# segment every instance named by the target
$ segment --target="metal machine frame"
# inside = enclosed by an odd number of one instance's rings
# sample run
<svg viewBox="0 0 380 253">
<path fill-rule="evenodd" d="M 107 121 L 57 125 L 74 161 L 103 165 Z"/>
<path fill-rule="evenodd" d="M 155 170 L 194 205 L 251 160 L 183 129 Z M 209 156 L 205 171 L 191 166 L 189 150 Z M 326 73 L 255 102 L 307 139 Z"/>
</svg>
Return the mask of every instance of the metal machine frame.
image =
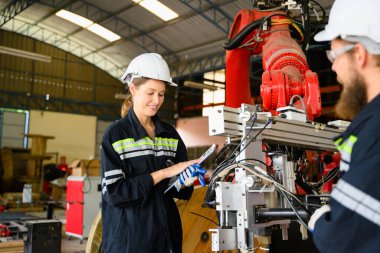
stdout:
<svg viewBox="0 0 380 253">
<path fill-rule="evenodd" d="M 271 154 L 273 169 L 275 173 L 274 181 L 267 177 L 266 167 L 261 165 L 266 163 L 266 153 L 262 150 L 263 143 L 281 144 L 291 148 L 300 148 L 310 150 L 326 150 L 335 151 L 336 149 L 332 141 L 333 137 L 338 135 L 342 130 L 321 124 L 315 123 L 307 123 L 295 120 L 286 119 L 286 114 L 274 116 L 267 112 L 258 112 L 257 107 L 243 103 L 241 108 L 217 107 L 209 117 L 209 134 L 229 137 L 229 139 L 241 138 L 241 146 L 240 153 L 236 158 L 235 162 L 225 168 L 210 184 L 214 183 L 215 197 L 215 207 L 219 215 L 219 222 L 220 226 L 216 229 L 211 229 L 212 235 L 212 251 L 239 249 L 244 253 L 257 247 L 254 236 L 269 236 L 268 228 L 274 225 L 280 226 L 283 234 L 283 239 L 287 239 L 287 229 L 290 222 L 300 216 L 307 220 L 309 214 L 303 210 L 292 210 L 289 201 L 281 192 L 286 191 L 292 194 L 296 194 L 293 161 L 289 161 L 286 153 L 277 153 Z M 235 177 L 233 182 L 217 181 L 223 174 L 234 171 Z M 253 158 L 252 164 L 246 161 Z M 253 160 L 262 161 L 258 163 Z"/>
</svg>

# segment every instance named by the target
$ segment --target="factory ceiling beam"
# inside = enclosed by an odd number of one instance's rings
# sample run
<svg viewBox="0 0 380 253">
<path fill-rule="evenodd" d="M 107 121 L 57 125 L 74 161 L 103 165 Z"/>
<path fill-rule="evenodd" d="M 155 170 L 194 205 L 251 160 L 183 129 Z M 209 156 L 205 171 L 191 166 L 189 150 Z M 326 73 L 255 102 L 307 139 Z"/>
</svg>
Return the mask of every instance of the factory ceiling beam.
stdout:
<svg viewBox="0 0 380 253">
<path fill-rule="evenodd" d="M 227 34 L 229 33 L 229 29 L 233 21 L 233 18 L 232 18 L 225 12 L 220 8 L 219 9 L 220 4 L 216 4 L 208 0 L 190 1 L 192 0 L 180 0 L 180 1 L 199 15 L 215 26 L 221 31 L 226 34 Z M 204 10 L 204 6 L 208 6 L 208 5 L 212 7 L 209 11 L 205 12 Z M 229 1 L 232 2 L 234 1 Z"/>
<path fill-rule="evenodd" d="M 197 58 L 192 59 L 185 62 L 180 62 L 179 64 L 171 66 L 170 67 L 174 76 L 178 79 L 179 78 L 188 77 L 189 75 L 205 73 L 206 72 L 220 69 L 225 68 L 225 52 L 223 51 L 213 54 L 207 55 Z"/>
<path fill-rule="evenodd" d="M 200 12 L 206 12 L 212 9 L 214 7 L 211 5 L 203 7 L 201 7 L 197 8 L 199 9 L 199 12 L 194 12 L 194 11 L 188 13 L 184 15 L 179 16 L 179 17 L 161 24 L 154 26 L 144 31 L 146 33 L 152 33 L 166 27 L 167 26 L 173 25 L 181 21 L 191 18 L 195 16 Z M 218 2 L 218 7 L 228 4 L 234 1 L 235 0 L 224 0 Z M 129 38 L 130 39 L 135 39 L 133 38 L 143 35 L 141 34 L 136 34 Z"/>
<path fill-rule="evenodd" d="M 25 35 L 59 48 L 70 53 L 82 58 L 92 64 L 103 70 L 108 73 L 115 78 L 119 78 L 123 73 L 123 69 L 114 62 L 108 56 L 98 52 L 95 52 L 95 49 L 82 45 L 80 41 L 78 41 L 71 39 L 63 39 L 64 36 L 48 29 L 19 20 L 12 19 L 11 21 L 7 23 L 7 30 Z M 58 40 L 61 43 L 57 44 Z"/>
<path fill-rule="evenodd" d="M 45 0 L 41 1 L 37 0 L 32 1 L 30 0 L 26 1 L 13 1 L 2 10 L 1 11 L 0 18 L 3 18 L 4 15 L 13 18 L 1 19 L 4 23 L 4 29 L 24 35 L 54 46 L 73 54 L 95 65 L 116 78 L 118 78 L 123 74 L 123 69 L 119 66 L 109 57 L 96 51 L 96 49 L 83 44 L 79 41 L 76 41 L 54 31 L 48 29 L 48 28 L 38 25 L 43 21 L 56 13 L 56 9 L 62 9 L 70 8 L 76 1 L 70 0 Z M 18 6 L 26 6 L 26 3 L 20 3 L 18 2 L 38 2 L 41 4 L 47 5 L 54 8 L 55 10 L 50 13 L 39 20 L 32 23 L 29 23 L 20 19 L 15 19 L 16 15 L 26 8 L 15 8 Z M 6 11 L 15 10 L 12 14 L 8 14 L 6 15 L 2 12 Z"/>
<path fill-rule="evenodd" d="M 9 25 L 8 30 L 14 31 L 37 39 L 57 47 L 74 54 L 97 66 L 117 78 L 122 74 L 123 66 L 119 66 L 108 57 L 101 51 L 123 41 L 121 41 L 110 43 L 97 48 L 92 47 L 75 40 L 71 36 L 83 30 L 79 29 L 67 35 L 62 35 L 50 30 L 39 23 L 54 14 L 59 9 L 64 9 L 75 12 L 99 23 L 106 24 L 109 29 L 123 36 L 123 40 L 137 45 L 145 51 L 157 51 L 164 55 L 170 65 L 183 66 L 189 63 L 189 60 L 180 59 L 179 53 L 169 50 L 165 45 L 161 44 L 149 34 L 168 25 L 199 15 L 214 25 L 226 34 L 233 20 L 221 7 L 234 1 L 232 0 L 224 0 L 216 2 L 209 0 L 201 0 L 197 1 L 181 0 L 181 2 L 194 11 L 169 22 L 158 25 L 148 30 L 142 30 L 133 26 L 121 19 L 118 15 L 136 5 L 135 3 L 130 4 L 114 13 L 107 12 L 84 0 L 77 1 L 67 0 L 40 0 L 40 4 L 46 5 L 55 8 L 51 13 L 33 24 L 29 24 L 18 19 L 17 23 L 24 22 L 22 25 Z M 177 73 L 185 74 L 189 70 L 199 71 L 199 66 L 203 64 L 210 69 L 216 69 L 221 67 L 218 60 L 210 60 L 215 58 L 215 53 L 208 57 L 202 57 L 202 64 L 191 63 L 190 67 L 181 67 L 181 69 L 187 71 L 177 71 Z M 209 62 L 216 62 L 217 66 L 208 66 Z M 216 59 L 220 59 L 217 55 Z M 39 36 L 43 37 L 40 40 Z"/>
<path fill-rule="evenodd" d="M 26 9 L 34 3 L 37 2 L 39 2 L 39 0 L 15 0 L 13 1 L 12 1 L 4 8 L 0 11 L 0 27 L 1 27 L 6 23 L 24 10 Z"/>
<path fill-rule="evenodd" d="M 179 0 L 184 4 L 195 12 L 195 15 L 199 15 L 201 16 L 215 26 L 225 34 L 227 35 L 234 18 L 229 16 L 226 12 L 222 10 L 221 6 L 231 3 L 231 0 L 215 2 L 208 0 L 190 1 L 192 0 Z M 173 71 L 173 76 L 180 78 L 184 76 L 220 69 L 225 67 L 225 51 L 221 47 L 221 50 L 212 54 L 188 60 L 183 60 L 178 63 L 174 63 L 169 62 Z M 214 41 L 193 46 L 190 48 L 185 49 L 176 52 L 177 55 L 184 54 L 185 51 L 196 51 L 197 48 L 200 49 L 209 44 L 224 40 L 221 38 Z"/>
<path fill-rule="evenodd" d="M 79 0 L 70 5 L 65 8 L 67 10 L 83 16 L 102 25 L 108 29 L 116 33 L 123 38 L 123 40 L 130 42 L 142 49 L 143 51 L 154 52 L 159 52 L 163 54 L 168 54 L 178 59 L 175 53 L 162 43 L 156 39 L 150 34 L 120 18 L 116 15 L 122 12 L 120 10 L 116 13 L 111 13 L 101 9 L 94 5 L 89 2 L 83 0 Z M 47 1 L 42 2 L 42 4 L 55 8 L 59 8 L 55 4 L 54 0 Z M 133 4 L 126 7 L 121 10 L 124 11 L 136 5 L 137 4 Z M 130 37 L 135 34 L 140 34 L 142 35 L 131 40 Z M 74 32 L 74 34 L 82 30 L 80 29 Z M 79 5 L 77 4 L 82 3 Z M 67 35 L 70 36 L 71 34 Z"/>
</svg>

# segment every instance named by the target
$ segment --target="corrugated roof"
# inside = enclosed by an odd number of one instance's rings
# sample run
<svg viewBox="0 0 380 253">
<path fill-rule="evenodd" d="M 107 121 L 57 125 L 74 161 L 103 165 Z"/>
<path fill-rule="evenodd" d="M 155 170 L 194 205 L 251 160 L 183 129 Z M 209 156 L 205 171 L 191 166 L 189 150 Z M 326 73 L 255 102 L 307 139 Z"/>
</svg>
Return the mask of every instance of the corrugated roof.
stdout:
<svg viewBox="0 0 380 253">
<path fill-rule="evenodd" d="M 68 51 L 91 62 L 117 78 L 121 75 L 126 66 L 132 58 L 141 53 L 149 51 L 163 54 L 170 63 L 183 64 L 190 59 L 225 53 L 222 44 L 227 37 L 229 28 L 237 12 L 242 9 L 251 9 L 252 1 L 248 0 L 201 0 L 197 1 L 179 0 L 175 1 L 169 0 L 159 0 L 179 14 L 178 18 L 167 22 L 163 21 L 131 0 L 115 1 L 93 0 L 69 1 L 41 0 L 31 5 L 5 24 L 0 28 L 30 36 Z M 120 35 L 122 40 L 111 43 L 87 30 L 56 16 L 55 12 L 61 9 L 65 9 L 88 18 Z M 332 0 L 319 0 L 318 2 L 327 9 L 331 6 Z M 12 1 L 8 0 L 0 0 L 0 9 L 4 9 Z"/>
</svg>

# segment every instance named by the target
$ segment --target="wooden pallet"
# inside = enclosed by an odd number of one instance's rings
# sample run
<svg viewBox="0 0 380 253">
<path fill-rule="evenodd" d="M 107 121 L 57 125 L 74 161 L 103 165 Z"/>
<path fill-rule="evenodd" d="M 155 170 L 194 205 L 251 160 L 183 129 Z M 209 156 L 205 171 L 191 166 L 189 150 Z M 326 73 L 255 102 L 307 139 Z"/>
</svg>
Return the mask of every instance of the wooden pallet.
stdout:
<svg viewBox="0 0 380 253">
<path fill-rule="evenodd" d="M 7 252 L 8 253 L 24 253 L 24 241 L 22 240 L 14 240 L 4 241 L 8 239 L 4 238 L 1 238 L 3 239 L 0 242 L 0 252 L 3 253 Z"/>
</svg>

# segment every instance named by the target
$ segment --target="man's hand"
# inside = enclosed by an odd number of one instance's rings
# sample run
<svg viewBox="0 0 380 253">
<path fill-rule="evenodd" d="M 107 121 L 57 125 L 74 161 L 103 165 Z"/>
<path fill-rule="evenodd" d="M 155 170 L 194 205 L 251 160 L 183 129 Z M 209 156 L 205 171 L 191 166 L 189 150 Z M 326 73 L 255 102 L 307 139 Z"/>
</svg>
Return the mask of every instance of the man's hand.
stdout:
<svg viewBox="0 0 380 253">
<path fill-rule="evenodd" d="M 205 183 L 203 176 L 206 172 L 199 164 L 193 164 L 185 169 L 179 176 L 176 182 L 175 181 L 175 186 L 178 192 L 183 186 L 187 187 L 193 185 L 194 181 L 198 178 L 203 187 Z"/>
<path fill-rule="evenodd" d="M 309 228 L 313 231 L 317 220 L 324 214 L 327 212 L 330 212 L 331 209 L 329 205 L 323 205 L 323 206 L 315 210 L 315 211 L 311 217 L 308 223 Z"/>
</svg>

